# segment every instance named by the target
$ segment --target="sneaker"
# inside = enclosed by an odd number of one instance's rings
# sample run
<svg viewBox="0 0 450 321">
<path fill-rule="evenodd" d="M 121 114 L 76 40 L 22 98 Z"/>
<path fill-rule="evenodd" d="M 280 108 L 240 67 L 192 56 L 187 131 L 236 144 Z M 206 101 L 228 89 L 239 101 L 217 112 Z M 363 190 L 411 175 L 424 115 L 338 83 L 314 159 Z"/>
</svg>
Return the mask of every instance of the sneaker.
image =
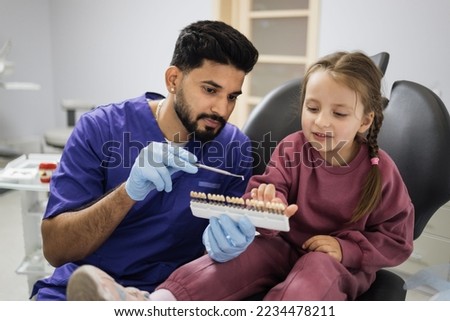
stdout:
<svg viewBox="0 0 450 321">
<path fill-rule="evenodd" d="M 113 278 L 97 267 L 89 265 L 84 265 L 75 270 L 69 280 L 66 293 L 68 301 L 140 301 L 149 300 L 149 292 L 140 290 L 133 287 L 124 287 L 116 282 L 115 282 Z"/>
</svg>

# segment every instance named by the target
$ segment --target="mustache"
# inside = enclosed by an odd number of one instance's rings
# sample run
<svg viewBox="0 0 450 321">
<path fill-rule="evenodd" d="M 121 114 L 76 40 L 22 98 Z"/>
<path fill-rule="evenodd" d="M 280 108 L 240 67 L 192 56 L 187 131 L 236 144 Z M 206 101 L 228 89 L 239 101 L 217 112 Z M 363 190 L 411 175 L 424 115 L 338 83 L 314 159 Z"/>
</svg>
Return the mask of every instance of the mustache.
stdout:
<svg viewBox="0 0 450 321">
<path fill-rule="evenodd" d="M 222 117 L 216 114 L 211 114 L 201 113 L 197 118 L 197 120 L 202 120 L 200 119 L 207 118 L 216 121 L 220 122 L 223 126 L 224 125 L 226 124 L 226 120 Z"/>
</svg>

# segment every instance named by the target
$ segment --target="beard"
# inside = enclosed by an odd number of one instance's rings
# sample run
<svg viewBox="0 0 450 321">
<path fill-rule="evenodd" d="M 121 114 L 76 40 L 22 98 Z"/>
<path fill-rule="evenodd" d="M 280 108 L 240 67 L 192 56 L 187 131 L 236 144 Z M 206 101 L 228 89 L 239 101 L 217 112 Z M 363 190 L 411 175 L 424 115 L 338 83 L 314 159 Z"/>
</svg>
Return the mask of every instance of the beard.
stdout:
<svg viewBox="0 0 450 321">
<path fill-rule="evenodd" d="M 194 140 L 198 140 L 204 143 L 212 140 L 220 134 L 226 124 L 226 120 L 222 117 L 216 114 L 208 114 L 204 113 L 200 114 L 193 120 L 191 118 L 192 107 L 188 104 L 186 102 L 183 90 L 181 88 L 177 94 L 176 99 L 174 103 L 174 109 L 178 117 L 183 125 Z M 220 126 L 218 128 L 214 128 L 207 126 L 203 129 L 199 129 L 198 121 L 203 118 L 208 118 L 220 122 Z"/>
</svg>

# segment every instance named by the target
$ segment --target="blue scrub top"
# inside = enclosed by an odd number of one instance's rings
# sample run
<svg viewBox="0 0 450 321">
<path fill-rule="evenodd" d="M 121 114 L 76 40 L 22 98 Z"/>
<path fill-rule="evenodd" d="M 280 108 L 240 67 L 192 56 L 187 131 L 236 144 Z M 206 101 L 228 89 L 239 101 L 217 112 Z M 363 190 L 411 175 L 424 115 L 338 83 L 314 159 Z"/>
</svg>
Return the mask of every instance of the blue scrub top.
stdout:
<svg viewBox="0 0 450 321">
<path fill-rule="evenodd" d="M 133 286 L 150 292 L 178 267 L 198 257 L 205 252 L 200 238 L 209 220 L 193 217 L 189 206 L 191 191 L 237 196 L 243 194 L 252 169 L 251 145 L 249 140 L 241 131 L 228 123 L 214 141 L 203 144 L 197 141 L 189 141 L 185 148 L 196 155 L 202 163 L 227 170 L 240 175 L 244 175 L 245 180 L 200 169 L 197 174 L 190 174 L 180 171 L 172 174 L 173 188 L 171 193 L 152 191 L 142 202 L 137 202 L 111 236 L 103 245 L 90 256 L 79 262 L 69 263 L 57 268 L 51 277 L 37 282 L 33 290 L 32 296 L 38 292 L 37 300 L 64 300 L 67 282 L 71 274 L 81 264 L 92 264 L 104 270 L 124 286 Z M 116 104 L 102 106 L 82 115 L 65 147 L 58 169 L 52 176 L 49 200 L 44 219 L 55 216 L 66 211 L 74 211 L 95 201 L 125 181 L 128 177 L 132 166 L 141 149 L 153 141 L 164 142 L 165 138 L 160 130 L 147 101 L 164 98 L 157 93 L 146 93 L 145 95 Z"/>
</svg>

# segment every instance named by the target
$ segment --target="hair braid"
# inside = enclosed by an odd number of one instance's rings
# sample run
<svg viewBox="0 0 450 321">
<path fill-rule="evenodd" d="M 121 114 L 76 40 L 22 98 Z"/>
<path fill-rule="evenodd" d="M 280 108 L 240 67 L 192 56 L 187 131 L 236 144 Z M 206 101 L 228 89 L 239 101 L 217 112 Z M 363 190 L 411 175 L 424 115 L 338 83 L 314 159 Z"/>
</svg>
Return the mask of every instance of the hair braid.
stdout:
<svg viewBox="0 0 450 321">
<path fill-rule="evenodd" d="M 384 117 L 382 110 L 376 110 L 375 113 L 374 119 L 371 127 L 369 128 L 367 136 L 368 145 L 370 158 L 377 157 L 379 148 L 377 139 L 381 128 Z"/>
<path fill-rule="evenodd" d="M 378 204 L 381 199 L 381 174 L 378 165 L 376 166 L 372 165 L 362 190 L 362 195 L 359 204 L 355 210 L 350 222 L 355 222 L 373 210 Z M 378 156 L 379 145 L 377 139 L 384 118 L 383 111 L 386 101 L 383 99 L 374 109 L 374 118 L 372 124 L 369 129 L 367 135 L 367 141 L 369 157 L 371 159 Z"/>
</svg>

